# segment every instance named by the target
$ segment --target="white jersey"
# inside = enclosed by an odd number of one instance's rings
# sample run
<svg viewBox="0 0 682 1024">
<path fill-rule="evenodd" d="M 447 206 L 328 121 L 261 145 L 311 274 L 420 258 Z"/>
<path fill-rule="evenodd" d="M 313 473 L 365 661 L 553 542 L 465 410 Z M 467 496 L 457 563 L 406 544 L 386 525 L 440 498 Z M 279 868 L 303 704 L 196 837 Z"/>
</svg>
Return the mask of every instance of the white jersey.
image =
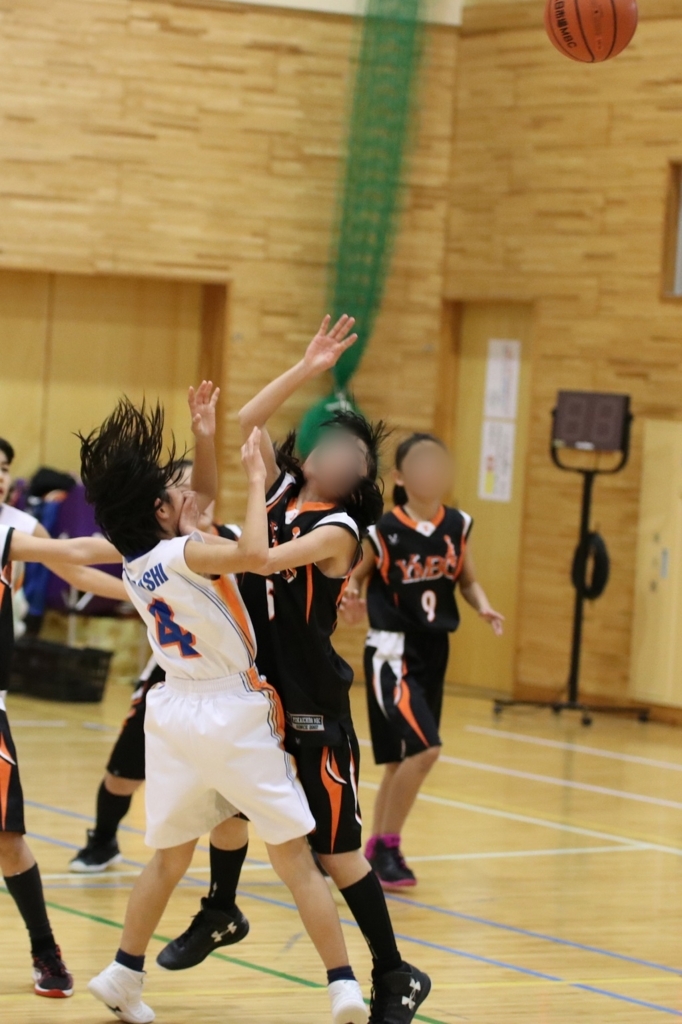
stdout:
<svg viewBox="0 0 682 1024">
<path fill-rule="evenodd" d="M 0 617 L 13 617 L 11 594 L 20 585 L 23 574 L 19 566 L 19 572 L 13 572 L 17 567 L 6 558 L 6 549 L 11 529 L 33 535 L 38 525 L 38 520 L 26 513 L 3 503 L 0 506 L 0 563 L 2 567 L 0 573 Z M 0 642 L 12 644 L 13 632 L 5 621 L 0 624 Z M 8 670 L 9 656 L 5 655 L 2 659 L 3 668 L 0 673 L 3 677 Z M 5 709 L 4 701 L 7 691 L 0 688 L 0 711 Z"/>
<path fill-rule="evenodd" d="M 242 600 L 234 577 L 228 575 L 210 579 L 192 571 L 185 562 L 185 546 L 188 540 L 201 541 L 199 533 L 191 536 L 160 541 L 151 551 L 133 559 L 124 559 L 123 580 L 127 593 L 147 626 L 149 641 L 156 659 L 169 678 L 193 680 L 219 679 L 249 670 L 255 663 L 256 645 L 252 624 Z"/>
<path fill-rule="evenodd" d="M 33 535 L 38 526 L 38 520 L 27 513 L 3 503 L 0 506 L 0 526 L 12 527 L 22 532 Z"/>
</svg>

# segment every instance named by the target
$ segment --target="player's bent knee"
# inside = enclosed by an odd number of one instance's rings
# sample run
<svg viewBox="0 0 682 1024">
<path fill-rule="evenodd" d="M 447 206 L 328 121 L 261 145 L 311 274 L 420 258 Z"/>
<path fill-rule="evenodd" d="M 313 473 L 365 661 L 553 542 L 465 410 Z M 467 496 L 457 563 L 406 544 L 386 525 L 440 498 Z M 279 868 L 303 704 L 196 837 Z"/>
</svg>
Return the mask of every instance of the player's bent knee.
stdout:
<svg viewBox="0 0 682 1024">
<path fill-rule="evenodd" d="M 5 877 L 20 873 L 31 868 L 35 862 L 22 834 L 13 832 L 0 832 L 0 870 Z"/>
<path fill-rule="evenodd" d="M 415 764 L 420 767 L 423 771 L 428 772 L 436 763 L 440 756 L 441 750 L 441 746 L 432 746 L 414 755 L 412 759 Z"/>
</svg>

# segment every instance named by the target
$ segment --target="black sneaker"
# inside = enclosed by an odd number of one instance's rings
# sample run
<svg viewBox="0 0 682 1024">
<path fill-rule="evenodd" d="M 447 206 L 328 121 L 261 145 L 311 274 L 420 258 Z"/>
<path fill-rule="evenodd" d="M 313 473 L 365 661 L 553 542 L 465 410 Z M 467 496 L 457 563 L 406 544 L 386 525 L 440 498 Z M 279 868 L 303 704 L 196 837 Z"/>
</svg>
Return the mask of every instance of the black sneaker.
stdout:
<svg viewBox="0 0 682 1024">
<path fill-rule="evenodd" d="M 184 970 L 198 965 L 215 949 L 240 942 L 249 933 L 249 922 L 237 907 L 231 913 L 211 908 L 208 899 L 201 899 L 202 909 L 193 919 L 188 929 L 165 947 L 157 957 L 157 964 L 167 970 Z"/>
<path fill-rule="evenodd" d="M 371 866 L 385 889 L 398 889 L 415 886 L 417 882 L 415 874 L 407 865 L 399 847 L 388 847 L 383 840 L 377 839 L 370 862 Z"/>
<path fill-rule="evenodd" d="M 56 949 L 33 956 L 33 974 L 34 990 L 37 995 L 50 998 L 67 998 L 73 994 L 73 979 L 61 958 L 61 952 L 58 946 Z"/>
<path fill-rule="evenodd" d="M 374 981 L 371 997 L 369 1024 L 410 1024 L 419 1008 L 429 995 L 431 984 L 429 976 L 404 961 L 400 968 L 389 972 Z"/>
<path fill-rule="evenodd" d="M 87 830 L 87 845 L 78 852 L 69 864 L 69 871 L 79 873 L 94 873 L 103 871 L 108 867 L 120 862 L 122 858 L 119 846 L 116 838 L 102 841 L 97 839 L 95 830 Z"/>
</svg>

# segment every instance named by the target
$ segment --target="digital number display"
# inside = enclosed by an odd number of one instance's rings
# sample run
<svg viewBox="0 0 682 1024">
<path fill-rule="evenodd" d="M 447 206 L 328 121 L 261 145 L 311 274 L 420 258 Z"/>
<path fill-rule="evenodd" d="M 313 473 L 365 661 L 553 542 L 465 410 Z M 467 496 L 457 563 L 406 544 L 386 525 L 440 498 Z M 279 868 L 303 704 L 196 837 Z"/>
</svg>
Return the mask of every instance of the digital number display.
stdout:
<svg viewBox="0 0 682 1024">
<path fill-rule="evenodd" d="M 554 420 L 553 446 L 582 450 L 610 452 L 623 450 L 625 433 L 629 412 L 629 396 L 620 394 L 568 391 L 559 391 Z"/>
</svg>

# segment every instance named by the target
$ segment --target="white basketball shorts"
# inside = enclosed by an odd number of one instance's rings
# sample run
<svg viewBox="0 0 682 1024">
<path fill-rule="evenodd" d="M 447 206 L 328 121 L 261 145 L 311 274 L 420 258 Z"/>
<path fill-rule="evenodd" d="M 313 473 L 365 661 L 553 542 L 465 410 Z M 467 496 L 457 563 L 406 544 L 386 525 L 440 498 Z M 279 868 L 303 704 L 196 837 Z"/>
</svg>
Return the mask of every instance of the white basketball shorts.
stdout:
<svg viewBox="0 0 682 1024">
<path fill-rule="evenodd" d="M 280 701 L 274 689 L 253 670 L 228 677 L 208 680 L 167 679 L 148 692 L 145 724 L 147 845 L 160 850 L 194 840 L 239 811 L 246 815 L 264 842 L 276 845 L 308 834 L 316 827 L 292 760 L 283 748 L 284 717 Z"/>
</svg>

